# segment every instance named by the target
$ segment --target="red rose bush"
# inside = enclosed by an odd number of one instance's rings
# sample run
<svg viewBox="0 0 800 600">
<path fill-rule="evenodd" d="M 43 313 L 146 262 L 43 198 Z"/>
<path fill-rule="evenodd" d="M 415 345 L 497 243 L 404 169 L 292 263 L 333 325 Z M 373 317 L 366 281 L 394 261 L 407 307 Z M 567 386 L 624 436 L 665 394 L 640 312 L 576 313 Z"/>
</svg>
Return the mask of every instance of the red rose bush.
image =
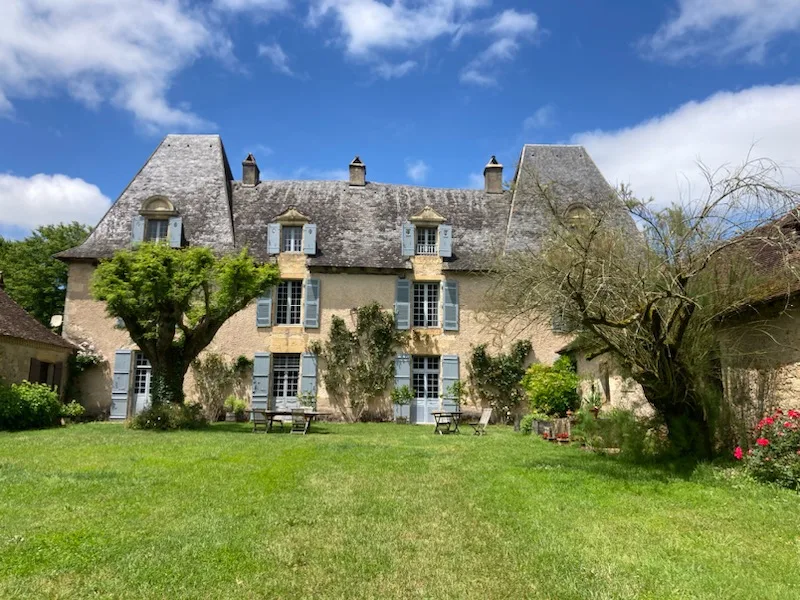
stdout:
<svg viewBox="0 0 800 600">
<path fill-rule="evenodd" d="M 800 411 L 794 410 L 785 411 L 778 409 L 775 413 L 761 419 L 754 429 L 754 445 L 745 453 L 741 447 L 735 448 L 733 457 L 744 462 L 746 469 L 755 479 L 765 482 L 773 482 L 788 488 L 800 490 Z"/>
</svg>

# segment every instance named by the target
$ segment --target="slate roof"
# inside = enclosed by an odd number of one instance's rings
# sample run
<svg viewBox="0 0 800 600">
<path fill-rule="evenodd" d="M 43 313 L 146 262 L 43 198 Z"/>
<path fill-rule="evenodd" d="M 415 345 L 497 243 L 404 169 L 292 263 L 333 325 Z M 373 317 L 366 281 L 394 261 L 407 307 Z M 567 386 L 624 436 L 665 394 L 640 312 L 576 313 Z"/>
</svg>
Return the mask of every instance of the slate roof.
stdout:
<svg viewBox="0 0 800 600">
<path fill-rule="evenodd" d="M 247 246 L 254 256 L 267 260 L 267 225 L 292 206 L 317 224 L 317 254 L 309 260 L 310 267 L 397 269 L 409 268 L 409 261 L 401 255 L 401 225 L 428 205 L 442 215 L 453 228 L 453 257 L 445 260 L 445 270 L 478 270 L 490 268 L 494 257 L 501 252 L 536 248 L 549 228 L 548 210 L 536 196 L 532 181 L 556 184 L 565 207 L 577 201 L 588 206 L 612 199 L 614 193 L 582 146 L 525 145 L 515 175 L 515 190 L 492 195 L 481 190 L 432 188 L 369 182 L 364 186 L 350 186 L 347 181 L 262 181 L 255 188 L 233 180 L 219 136 L 168 135 L 83 245 L 60 254 L 62 259 L 103 258 L 130 244 L 131 221 L 145 200 L 154 195 L 164 195 L 172 201 L 183 219 L 184 235 L 190 244 L 208 246 L 222 252 Z M 633 228 L 633 223 L 620 207 L 620 222 Z"/>
<path fill-rule="evenodd" d="M 15 338 L 74 350 L 75 348 L 72 344 L 63 338 L 53 333 L 31 316 L 20 306 L 10 298 L 4 290 L 0 289 L 0 336 Z"/>
</svg>

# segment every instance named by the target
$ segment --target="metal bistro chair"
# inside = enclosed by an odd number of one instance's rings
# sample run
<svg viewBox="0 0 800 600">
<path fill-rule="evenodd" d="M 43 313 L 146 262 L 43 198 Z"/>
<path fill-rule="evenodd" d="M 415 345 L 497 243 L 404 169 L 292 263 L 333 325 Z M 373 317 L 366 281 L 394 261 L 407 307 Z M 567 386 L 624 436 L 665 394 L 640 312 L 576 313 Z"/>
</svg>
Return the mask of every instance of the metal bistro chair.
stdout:
<svg viewBox="0 0 800 600">
<path fill-rule="evenodd" d="M 306 417 L 306 411 L 302 408 L 294 408 L 291 410 L 292 416 L 292 426 L 291 433 L 294 434 L 296 433 L 305 435 L 308 431 L 310 423 L 310 419 Z"/>
</svg>

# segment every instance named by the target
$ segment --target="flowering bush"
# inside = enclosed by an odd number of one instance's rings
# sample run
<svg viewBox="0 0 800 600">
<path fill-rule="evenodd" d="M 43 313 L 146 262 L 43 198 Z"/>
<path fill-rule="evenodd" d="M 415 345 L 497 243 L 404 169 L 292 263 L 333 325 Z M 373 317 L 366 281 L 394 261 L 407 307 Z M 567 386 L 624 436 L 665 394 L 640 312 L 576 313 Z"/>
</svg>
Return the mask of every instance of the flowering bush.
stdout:
<svg viewBox="0 0 800 600">
<path fill-rule="evenodd" d="M 779 409 L 773 414 L 762 419 L 754 429 L 755 446 L 746 452 L 740 447 L 735 448 L 733 457 L 744 462 L 749 473 L 759 481 L 772 482 L 791 489 L 800 489 L 800 411 L 789 409 L 786 413 Z"/>
</svg>

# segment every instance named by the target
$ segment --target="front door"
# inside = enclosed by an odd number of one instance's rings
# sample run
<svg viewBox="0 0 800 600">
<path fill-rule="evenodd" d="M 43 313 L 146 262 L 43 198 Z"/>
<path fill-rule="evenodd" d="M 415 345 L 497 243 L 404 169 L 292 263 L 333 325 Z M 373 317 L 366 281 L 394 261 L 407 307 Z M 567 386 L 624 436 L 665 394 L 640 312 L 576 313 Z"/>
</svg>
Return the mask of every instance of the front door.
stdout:
<svg viewBox="0 0 800 600">
<path fill-rule="evenodd" d="M 133 404 L 134 414 L 138 414 L 150 404 L 150 397 L 151 377 L 152 369 L 148 359 L 140 352 L 136 352 Z"/>
<path fill-rule="evenodd" d="M 289 410 L 300 407 L 298 396 L 299 388 L 300 362 L 300 354 L 275 354 L 273 360 L 272 410 Z"/>
<path fill-rule="evenodd" d="M 435 423 L 432 412 L 439 409 L 439 356 L 414 356 L 412 362 L 412 377 L 415 399 L 412 405 L 411 418 L 412 423 Z"/>
</svg>

